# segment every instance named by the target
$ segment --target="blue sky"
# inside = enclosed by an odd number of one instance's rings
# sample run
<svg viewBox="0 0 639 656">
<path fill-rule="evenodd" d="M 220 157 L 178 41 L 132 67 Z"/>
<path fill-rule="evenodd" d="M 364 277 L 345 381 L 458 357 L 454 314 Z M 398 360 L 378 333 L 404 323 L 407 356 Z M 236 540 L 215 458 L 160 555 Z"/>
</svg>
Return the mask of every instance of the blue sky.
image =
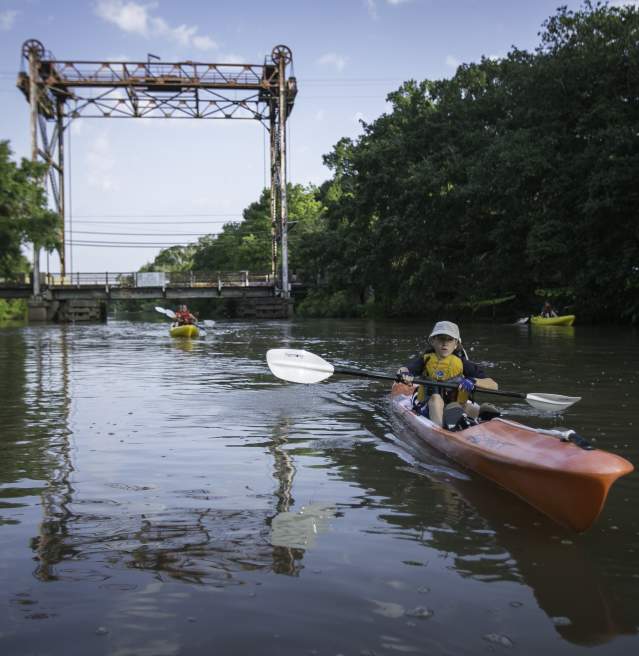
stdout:
<svg viewBox="0 0 639 656">
<path fill-rule="evenodd" d="M 144 61 L 151 52 L 166 62 L 187 60 L 261 64 L 277 43 L 291 47 L 299 92 L 289 124 L 289 182 L 319 184 L 330 175 L 321 159 L 342 136 L 356 138 L 361 132 L 360 118 L 370 122 L 386 110 L 385 96 L 405 80 L 450 77 L 459 63 L 479 60 L 483 56 L 503 57 L 513 45 L 530 50 L 538 44 L 541 25 L 561 3 L 578 10 L 581 1 L 561 0 L 206 0 L 0 0 L 0 140 L 9 139 L 16 158 L 30 154 L 28 104 L 15 86 L 23 41 L 35 37 L 58 59 Z M 183 243 L 196 240 L 198 234 L 217 232 L 225 220 L 239 219 L 243 209 L 257 198 L 268 179 L 265 131 L 256 121 L 78 119 L 73 122 L 67 143 L 68 173 L 67 203 L 76 240 Z M 160 248 L 111 248 L 75 245 L 66 258 L 75 271 L 133 271 L 156 255 Z M 148 234 L 144 236 L 93 235 L 89 232 Z M 47 261 L 51 272 L 60 268 L 54 255 Z M 45 271 L 48 264 L 43 254 L 40 264 Z"/>
</svg>

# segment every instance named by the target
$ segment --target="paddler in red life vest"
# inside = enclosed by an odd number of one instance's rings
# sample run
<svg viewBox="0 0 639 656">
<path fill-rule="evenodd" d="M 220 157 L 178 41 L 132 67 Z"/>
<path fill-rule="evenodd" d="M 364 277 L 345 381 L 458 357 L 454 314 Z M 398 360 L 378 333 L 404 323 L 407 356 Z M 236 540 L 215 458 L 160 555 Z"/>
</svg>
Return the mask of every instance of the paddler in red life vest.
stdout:
<svg viewBox="0 0 639 656">
<path fill-rule="evenodd" d="M 190 312 L 185 304 L 181 304 L 175 313 L 176 317 L 175 318 L 177 325 L 182 325 L 193 324 L 197 322 L 197 318 L 192 314 Z"/>
<path fill-rule="evenodd" d="M 414 357 L 397 371 L 397 381 L 411 386 L 415 376 L 436 380 L 459 383 L 457 389 L 443 388 L 419 385 L 414 396 L 414 410 L 429 418 L 438 425 L 448 428 L 454 427 L 466 415 L 472 418 L 496 416 L 500 413 L 487 403 L 480 407 L 469 400 L 474 388 L 497 389 L 498 385 L 493 379 L 489 378 L 481 367 L 468 359 L 462 346 L 458 325 L 448 321 L 438 321 L 428 337 L 429 348 L 422 354 Z"/>
</svg>

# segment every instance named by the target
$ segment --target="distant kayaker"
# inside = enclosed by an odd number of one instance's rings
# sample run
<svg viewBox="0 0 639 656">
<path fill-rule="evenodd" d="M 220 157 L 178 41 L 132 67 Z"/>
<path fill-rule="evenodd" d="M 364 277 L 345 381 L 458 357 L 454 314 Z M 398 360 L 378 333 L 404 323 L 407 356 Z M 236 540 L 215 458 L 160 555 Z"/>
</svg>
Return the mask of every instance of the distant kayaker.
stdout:
<svg viewBox="0 0 639 656">
<path fill-rule="evenodd" d="M 551 303 L 547 299 L 542 308 L 541 312 L 541 316 L 545 318 L 556 317 L 559 315 L 554 309 Z"/>
<path fill-rule="evenodd" d="M 458 389 L 440 388 L 420 385 L 414 396 L 414 409 L 440 426 L 449 427 L 457 424 L 466 412 L 471 418 L 476 418 L 482 410 L 486 414 L 499 414 L 495 408 L 486 404 L 480 407 L 468 400 L 475 388 L 498 389 L 497 383 L 486 375 L 481 366 L 469 360 L 462 345 L 458 325 L 448 321 L 439 321 L 434 326 L 428 338 L 429 347 L 423 354 L 414 357 L 397 371 L 397 381 L 412 386 L 414 377 L 419 376 L 441 382 L 445 381 L 458 383 Z"/>
<path fill-rule="evenodd" d="M 197 319 L 188 309 L 186 304 L 181 304 L 175 313 L 176 317 L 176 321 L 177 325 L 182 325 L 193 324 L 197 323 Z"/>
</svg>

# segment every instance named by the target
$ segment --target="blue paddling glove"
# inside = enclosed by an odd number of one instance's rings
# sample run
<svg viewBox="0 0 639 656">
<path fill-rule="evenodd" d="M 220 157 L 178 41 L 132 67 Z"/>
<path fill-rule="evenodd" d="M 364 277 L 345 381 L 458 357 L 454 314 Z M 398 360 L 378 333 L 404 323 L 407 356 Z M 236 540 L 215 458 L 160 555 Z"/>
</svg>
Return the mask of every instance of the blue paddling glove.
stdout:
<svg viewBox="0 0 639 656">
<path fill-rule="evenodd" d="M 459 389 L 464 391 L 470 394 L 474 391 L 475 387 L 475 380 L 470 378 L 465 378 L 465 377 L 461 379 L 459 385 Z"/>
<path fill-rule="evenodd" d="M 409 385 L 412 385 L 414 377 L 414 375 L 409 371 L 407 367 L 401 367 L 397 372 L 396 377 L 396 381 L 402 383 Z"/>
</svg>

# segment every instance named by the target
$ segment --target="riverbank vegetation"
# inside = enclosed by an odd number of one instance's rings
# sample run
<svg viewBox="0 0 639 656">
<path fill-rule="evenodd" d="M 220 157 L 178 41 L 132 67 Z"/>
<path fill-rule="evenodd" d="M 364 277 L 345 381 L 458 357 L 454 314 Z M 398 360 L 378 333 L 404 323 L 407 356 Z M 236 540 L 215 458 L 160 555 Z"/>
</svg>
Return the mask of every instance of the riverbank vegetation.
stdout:
<svg viewBox="0 0 639 656">
<path fill-rule="evenodd" d="M 22 253 L 22 245 L 28 242 L 50 251 L 60 246 L 60 232 L 58 215 L 47 208 L 46 191 L 41 183 L 46 170 L 46 165 L 23 159 L 19 165 L 12 160 L 12 155 L 8 141 L 0 141 L 0 278 L 30 271 L 31 265 Z M 11 319 L 23 319 L 26 313 L 25 301 L 0 299 L 0 321 Z"/>
<path fill-rule="evenodd" d="M 290 196 L 290 220 L 296 222 L 290 236 L 290 269 L 316 288 L 298 308 L 311 314 L 352 314 L 413 315 L 477 308 L 514 298 L 535 312 L 545 296 L 589 319 L 639 322 L 639 11 L 633 6 L 614 7 L 586 2 L 577 13 L 561 8 L 543 24 L 539 45 L 532 53 L 515 47 L 505 56 L 461 65 L 452 79 L 408 81 L 388 97 L 392 109 L 364 127 L 359 139 L 341 139 L 324 159 L 333 176 L 317 189 L 293 186 Z M 195 269 L 270 269 L 270 230 L 268 192 L 244 212 L 244 223 L 226 225 L 221 235 L 203 239 L 178 261 Z"/>
<path fill-rule="evenodd" d="M 45 188 L 42 181 L 46 171 L 46 164 L 23 159 L 19 165 L 12 160 L 12 154 L 8 141 L 0 141 L 0 277 L 30 270 L 30 265 L 22 254 L 21 246 L 26 243 L 34 244 L 50 252 L 60 247 L 60 224 L 58 215 L 48 208 Z"/>
<path fill-rule="evenodd" d="M 588 5 L 577 14 L 562 8 L 545 23 L 539 47 L 532 53 L 513 48 L 506 57 L 462 65 L 451 80 L 407 82 L 389 97 L 393 110 L 367 125 L 358 141 L 343 139 L 325 159 L 334 176 L 320 190 L 326 210 L 320 238 L 307 245 L 307 262 L 324 276 L 333 291 L 349 290 L 362 304 L 373 289 L 375 301 L 389 314 L 412 314 L 515 294 L 520 299 L 534 299 L 536 290 L 544 290 L 592 317 L 639 320 L 639 66 L 639 13 L 633 7 L 621 8 Z"/>
</svg>

